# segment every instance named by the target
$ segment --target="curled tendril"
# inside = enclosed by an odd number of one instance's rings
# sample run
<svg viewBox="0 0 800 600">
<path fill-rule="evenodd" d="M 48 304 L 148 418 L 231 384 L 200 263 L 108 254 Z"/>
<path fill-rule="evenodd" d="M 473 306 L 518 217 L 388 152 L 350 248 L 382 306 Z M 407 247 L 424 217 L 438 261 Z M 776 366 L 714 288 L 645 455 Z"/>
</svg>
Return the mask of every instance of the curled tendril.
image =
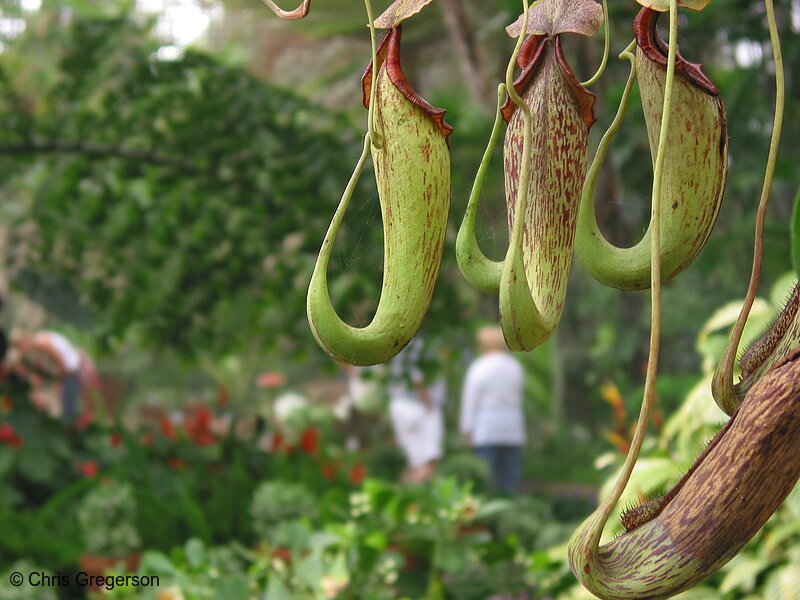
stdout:
<svg viewBox="0 0 800 600">
<path fill-rule="evenodd" d="M 642 404 L 628 454 L 611 493 L 598 508 L 577 530 L 570 541 L 568 551 L 571 568 L 583 585 L 600 597 L 608 598 L 608 588 L 617 586 L 613 573 L 597 573 L 600 541 L 604 526 L 628 483 L 643 443 L 653 404 L 660 348 L 661 310 L 661 285 L 660 263 L 661 251 L 660 228 L 662 179 L 666 141 L 668 134 L 674 81 L 677 43 L 677 0 L 670 0 L 669 47 L 658 149 L 654 167 L 651 213 L 653 232 L 651 239 L 651 327 L 647 367 Z M 633 76 L 629 79 L 628 86 L 632 83 Z"/>
<path fill-rule="evenodd" d="M 286 20 L 298 20 L 306 17 L 310 9 L 311 0 L 303 0 L 302 4 L 293 10 L 287 11 L 282 9 L 272 0 L 263 0 L 264 3 L 279 17 Z"/>
<path fill-rule="evenodd" d="M 765 219 L 775 170 L 782 129 L 785 101 L 785 83 L 783 62 L 778 30 L 772 0 L 764 0 L 773 54 L 773 60 L 775 67 L 775 82 L 776 88 L 774 118 L 771 140 L 762 188 L 756 215 L 754 253 L 751 275 L 744 303 L 730 337 L 729 343 L 713 376 L 712 391 L 715 400 L 719 407 L 728 414 L 732 414 L 742 401 L 735 389 L 733 382 L 733 373 L 736 356 L 745 325 L 756 296 L 760 277 L 763 248 L 763 239 Z"/>
<path fill-rule="evenodd" d="M 603 12 L 604 50 L 600 66 L 594 75 L 586 81 L 581 83 L 582 86 L 587 87 L 593 84 L 601 77 L 605 70 L 610 52 L 610 28 L 607 3 L 607 0 L 602 0 Z"/>
</svg>

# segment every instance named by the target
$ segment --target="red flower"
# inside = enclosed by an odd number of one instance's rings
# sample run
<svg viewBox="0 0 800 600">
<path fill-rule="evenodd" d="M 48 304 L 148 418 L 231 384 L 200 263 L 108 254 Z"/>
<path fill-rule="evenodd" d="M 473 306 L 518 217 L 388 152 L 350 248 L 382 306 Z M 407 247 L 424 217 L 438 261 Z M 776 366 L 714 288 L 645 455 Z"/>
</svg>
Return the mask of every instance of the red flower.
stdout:
<svg viewBox="0 0 800 600">
<path fill-rule="evenodd" d="M 209 408 L 205 406 L 200 406 L 195 409 L 195 419 L 198 426 L 202 428 L 209 428 L 211 421 L 211 412 Z"/>
<path fill-rule="evenodd" d="M 283 449 L 284 445 L 284 439 L 283 435 L 279 432 L 275 432 L 272 437 L 270 447 L 270 452 L 279 452 Z"/>
<path fill-rule="evenodd" d="M 280 387 L 286 383 L 286 378 L 284 374 L 279 372 L 266 372 L 257 376 L 256 381 L 257 386 L 263 388 L 269 388 Z"/>
<path fill-rule="evenodd" d="M 213 443 L 217 440 L 210 429 L 211 425 L 212 414 L 209 407 L 201 406 L 196 408 L 190 416 L 186 420 L 184 427 L 190 439 L 196 444 L 202 446 L 208 445 Z"/>
<path fill-rule="evenodd" d="M 321 473 L 324 479 L 328 481 L 333 481 L 337 475 L 338 469 L 337 465 L 326 461 L 322 463 L 321 468 Z"/>
<path fill-rule="evenodd" d="M 366 469 L 363 463 L 356 463 L 351 469 L 349 474 L 349 478 L 350 482 L 356 485 L 360 485 L 366 477 Z"/>
<path fill-rule="evenodd" d="M 192 436 L 192 440 L 196 445 L 200 446 L 204 446 L 212 444 L 217 440 L 210 432 L 202 431 Z"/>
<path fill-rule="evenodd" d="M 189 464 L 184 460 L 176 457 L 171 457 L 173 458 L 168 459 L 168 463 L 169 467 L 176 470 L 187 469 Z"/>
<path fill-rule="evenodd" d="M 160 434 L 172 441 L 175 441 L 176 437 L 175 429 L 173 424 L 169 417 L 163 415 L 160 420 Z"/>
<path fill-rule="evenodd" d="M 91 478 L 96 476 L 99 470 L 97 462 L 92 460 L 87 461 L 76 464 L 76 469 L 85 476 Z"/>
<path fill-rule="evenodd" d="M 22 438 L 18 436 L 12 424 L 8 423 L 0 425 L 0 443 L 4 443 L 14 448 L 18 449 L 22 447 L 23 443 Z"/>
<path fill-rule="evenodd" d="M 76 425 L 79 430 L 82 430 L 86 428 L 94 422 L 94 416 L 92 412 L 83 412 L 76 420 Z"/>
<path fill-rule="evenodd" d="M 153 444 L 153 433 L 149 431 L 146 431 L 142 433 L 141 437 L 141 441 L 142 445 L 149 446 Z"/>
<path fill-rule="evenodd" d="M 6 442 L 11 436 L 15 435 L 15 431 L 13 426 L 9 423 L 4 423 L 0 425 L 0 442 Z"/>
<path fill-rule="evenodd" d="M 120 446 L 123 440 L 121 434 L 115 432 L 110 435 L 110 437 L 109 442 L 111 447 L 116 447 Z"/>
<path fill-rule="evenodd" d="M 216 403 L 218 407 L 223 407 L 229 404 L 230 398 L 229 393 L 227 387 L 221 386 L 218 391 L 217 400 L 216 398 Z"/>
<path fill-rule="evenodd" d="M 298 444 L 301 449 L 307 453 L 315 456 L 319 454 L 319 442 L 320 436 L 318 430 L 312 427 L 308 427 L 301 434 Z"/>
<path fill-rule="evenodd" d="M 292 561 L 291 554 L 291 550 L 286 547 L 279 547 L 272 551 L 272 558 L 281 561 L 287 565 L 290 565 Z"/>
</svg>

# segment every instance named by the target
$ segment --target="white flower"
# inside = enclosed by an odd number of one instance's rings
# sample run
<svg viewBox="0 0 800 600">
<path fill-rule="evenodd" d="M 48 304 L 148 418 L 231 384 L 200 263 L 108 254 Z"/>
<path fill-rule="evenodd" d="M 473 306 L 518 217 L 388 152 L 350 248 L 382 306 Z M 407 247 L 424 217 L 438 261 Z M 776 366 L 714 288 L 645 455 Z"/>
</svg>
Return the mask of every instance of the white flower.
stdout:
<svg viewBox="0 0 800 600">
<path fill-rule="evenodd" d="M 326 598 L 335 598 L 338 594 L 341 591 L 348 585 L 348 579 L 340 576 L 329 575 L 327 576 L 323 576 L 320 580 L 320 588 Z"/>
<path fill-rule="evenodd" d="M 279 422 L 284 423 L 288 422 L 291 418 L 306 408 L 308 404 L 305 398 L 301 395 L 295 392 L 286 392 L 277 398 L 274 405 L 274 413 L 275 417 Z"/>
<path fill-rule="evenodd" d="M 396 582 L 398 578 L 398 574 L 397 572 L 393 570 L 386 573 L 384 577 L 384 582 L 390 585 L 395 583 Z"/>
<path fill-rule="evenodd" d="M 346 420 L 349 417 L 352 404 L 351 398 L 346 395 L 342 395 L 338 400 L 334 406 L 332 410 L 334 416 L 337 420 L 342 421 Z"/>
</svg>

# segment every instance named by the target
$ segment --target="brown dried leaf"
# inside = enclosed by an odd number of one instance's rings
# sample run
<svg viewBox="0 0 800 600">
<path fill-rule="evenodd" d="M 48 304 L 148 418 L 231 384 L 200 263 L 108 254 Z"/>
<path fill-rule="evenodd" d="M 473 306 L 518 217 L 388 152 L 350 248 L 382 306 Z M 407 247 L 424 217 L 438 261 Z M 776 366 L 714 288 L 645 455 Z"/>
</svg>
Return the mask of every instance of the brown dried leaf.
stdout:
<svg viewBox="0 0 800 600">
<path fill-rule="evenodd" d="M 374 27 L 382 29 L 389 29 L 395 27 L 404 20 L 416 14 L 433 0 L 396 0 L 378 17 L 374 20 Z"/>
<path fill-rule="evenodd" d="M 527 31 L 530 34 L 554 36 L 563 33 L 575 33 L 591 37 L 596 34 L 603 22 L 603 11 L 602 6 L 593 0 L 541 0 L 538 4 L 530 9 Z M 523 15 L 505 29 L 511 37 L 519 37 L 522 27 Z"/>
<path fill-rule="evenodd" d="M 302 4 L 296 8 L 289 11 L 281 9 L 273 0 L 263 0 L 266 5 L 279 17 L 286 20 L 295 20 L 302 19 L 306 17 L 310 9 L 311 0 L 303 0 Z"/>
</svg>

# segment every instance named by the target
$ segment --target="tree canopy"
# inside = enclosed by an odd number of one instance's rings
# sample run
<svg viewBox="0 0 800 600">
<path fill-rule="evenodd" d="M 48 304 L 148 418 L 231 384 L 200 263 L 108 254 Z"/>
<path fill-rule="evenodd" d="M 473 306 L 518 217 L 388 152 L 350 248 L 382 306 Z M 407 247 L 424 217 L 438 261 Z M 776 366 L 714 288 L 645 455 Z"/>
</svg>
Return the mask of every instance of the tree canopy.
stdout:
<svg viewBox="0 0 800 600">
<path fill-rule="evenodd" d="M 220 356 L 244 347 L 321 356 L 308 330 L 305 315 L 305 290 L 323 234 L 355 161 L 366 114 L 360 104 L 356 82 L 370 55 L 362 16 L 353 4 L 337 0 L 319 5 L 326 19 L 275 26 L 263 36 L 271 58 L 294 66 L 298 82 L 311 70 L 315 83 L 292 91 L 274 84 L 256 45 L 247 58 L 232 60 L 225 47 L 168 57 L 150 22 L 124 1 L 91 11 L 92 3 L 77 3 L 70 13 L 46 3 L 39 12 L 25 16 L 25 34 L 5 41 L 0 60 L 0 183 L 10 235 L 9 264 L 17 286 L 63 316 L 87 326 L 108 346 L 132 333 L 147 344 L 175 348 L 186 354 Z M 762 5 L 739 0 L 717 0 L 705 11 L 685 15 L 680 32 L 681 50 L 689 60 L 702 62 L 725 100 L 729 115 L 731 175 L 718 224 L 700 258 L 664 290 L 672 310 L 665 313 L 666 364 L 682 370 L 692 368 L 694 335 L 715 306 L 744 293 L 752 245 L 752 219 L 768 145 L 774 88 Z M 512 41 L 502 31 L 519 9 L 510 0 L 476 3 L 448 0 L 407 28 L 407 68 L 425 98 L 445 107 L 452 125 L 453 202 L 443 269 L 423 331 L 464 341 L 473 320 L 496 318 L 495 302 L 470 289 L 456 269 L 452 245 L 490 125 L 493 81 L 499 80 Z M 558 344 L 567 373 L 581 374 L 581 387 L 609 376 L 628 383 L 638 380 L 646 322 L 641 295 L 620 293 L 593 282 L 575 266 Z M 340 240 L 330 276 L 335 305 L 350 322 L 367 323 L 377 300 L 381 276 L 382 236 L 375 188 L 369 174 L 363 178 Z M 650 192 L 651 162 L 640 110 L 633 108 L 609 158 L 597 202 L 603 230 L 618 243 L 635 243 L 644 229 Z M 793 166 L 800 157 L 792 142 L 800 125 L 794 119 L 800 98 L 792 73 L 800 72 L 800 43 L 796 35 L 784 35 L 788 93 L 787 120 L 767 233 L 766 282 L 772 281 L 788 268 L 787 222 L 794 194 Z M 616 110 L 627 68 L 613 56 L 631 37 L 630 24 L 637 8 L 612 4 L 612 55 L 607 73 L 595 88 L 599 121 L 591 133 L 596 141 Z M 482 201 L 482 244 L 502 253 L 506 225 L 498 155 Z M 565 40 L 565 49 L 579 74 L 592 74 L 603 47 L 597 37 L 589 41 Z M 274 18 L 263 6 L 237 1 L 224 3 L 229 24 Z M 365 54 L 346 51 L 332 63 L 319 57 L 338 40 L 358 40 Z M 788 34 L 796 31 L 790 7 L 779 7 L 780 28 Z M 215 39 L 224 45 L 238 34 L 229 28 Z M 462 21 L 447 20 L 456 9 Z M 7 14 L 19 4 L 5 2 Z"/>
</svg>

